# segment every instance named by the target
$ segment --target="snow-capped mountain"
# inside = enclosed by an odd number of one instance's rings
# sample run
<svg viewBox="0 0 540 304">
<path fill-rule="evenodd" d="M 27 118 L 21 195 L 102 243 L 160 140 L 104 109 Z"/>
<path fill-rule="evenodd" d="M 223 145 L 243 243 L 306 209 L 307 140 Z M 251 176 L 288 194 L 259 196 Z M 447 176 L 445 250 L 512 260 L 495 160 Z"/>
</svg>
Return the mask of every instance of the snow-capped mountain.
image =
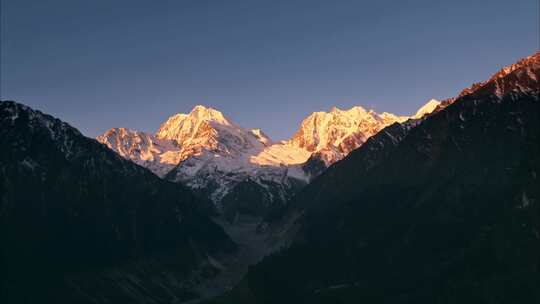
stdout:
<svg viewBox="0 0 540 304">
<path fill-rule="evenodd" d="M 179 150 L 176 152 L 179 160 L 178 165 L 167 174 L 166 179 L 183 182 L 192 188 L 203 192 L 215 202 L 220 202 L 234 186 L 243 181 L 254 180 L 262 187 L 267 187 L 266 183 L 271 182 L 287 187 L 289 178 L 304 179 L 301 171 L 272 164 L 260 164 L 253 160 L 253 156 L 261 153 L 272 142 L 261 130 L 247 130 L 239 126 L 227 118 L 220 111 L 198 105 L 188 114 L 176 114 L 163 123 L 155 137 L 162 140 L 171 140 L 177 143 Z M 286 188 L 278 194 L 281 200 L 286 200 Z M 268 198 L 269 202 L 276 198 Z"/>
<path fill-rule="evenodd" d="M 378 132 L 385 127 L 396 122 L 405 122 L 410 117 L 402 116 L 397 116 L 386 112 L 379 114 L 371 110 L 368 111 L 358 105 L 348 110 L 341 110 L 335 107 L 329 112 L 316 112 L 307 117 L 301 124 L 300 128 L 289 141 L 274 145 L 265 150 L 261 154 L 256 156 L 256 160 L 269 159 L 286 164 L 298 164 L 305 163 L 314 153 L 318 154 L 327 166 L 341 159 L 351 151 L 357 148 L 361 145 L 370 137 Z M 288 156 L 284 157 L 283 151 L 291 151 Z"/>
<path fill-rule="evenodd" d="M 172 140 L 178 144 L 180 151 L 180 158 L 178 163 L 192 156 L 203 154 L 208 151 L 215 155 L 219 155 L 229 159 L 235 158 L 242 162 L 242 155 L 256 153 L 264 148 L 269 140 L 263 136 L 261 132 L 257 133 L 242 128 L 231 121 L 220 112 L 215 109 L 198 105 L 188 114 L 178 114 L 171 117 L 162 125 L 156 134 L 156 139 L 167 140 Z"/>
<path fill-rule="evenodd" d="M 121 128 L 110 129 L 96 139 L 122 156 L 150 169 L 159 176 L 177 182 L 181 182 L 215 202 L 218 207 L 224 207 L 222 203 L 233 204 L 237 191 L 233 190 L 240 184 L 256 187 L 257 199 L 269 205 L 275 202 L 284 202 L 299 188 L 325 168 L 344 157 L 350 152 L 360 146 L 370 137 L 389 125 L 420 117 L 436 108 L 439 103 L 432 99 L 413 116 L 398 116 L 385 112 L 381 114 L 357 106 L 347 110 L 333 109 L 329 112 L 316 112 L 307 117 L 291 139 L 274 143 L 261 129 L 245 129 L 236 124 L 220 112 L 212 108 L 198 105 L 188 114 L 179 113 L 168 118 L 160 127 L 155 135 Z M 323 162 L 320 169 L 313 170 L 304 165 L 307 161 L 315 158 Z"/>
</svg>

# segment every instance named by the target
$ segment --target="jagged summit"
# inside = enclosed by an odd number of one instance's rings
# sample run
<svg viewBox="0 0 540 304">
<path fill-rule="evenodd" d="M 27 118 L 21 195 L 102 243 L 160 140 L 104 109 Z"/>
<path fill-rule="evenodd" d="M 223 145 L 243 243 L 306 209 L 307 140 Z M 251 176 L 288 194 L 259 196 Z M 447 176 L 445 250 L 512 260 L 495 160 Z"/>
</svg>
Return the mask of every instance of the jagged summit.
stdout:
<svg viewBox="0 0 540 304">
<path fill-rule="evenodd" d="M 335 106 L 331 108 L 330 112 L 327 112 L 321 111 L 313 113 L 314 114 L 318 113 L 317 114 L 321 115 L 325 114 L 342 115 L 344 114 L 349 115 L 360 115 L 368 113 L 373 110 L 371 110 L 367 111 L 366 109 L 361 106 L 357 105 L 358 106 L 354 106 L 349 109 L 341 109 Z"/>
<path fill-rule="evenodd" d="M 397 122 L 403 122 L 408 118 L 399 116 L 388 113 L 379 114 L 372 110 L 367 111 L 362 106 L 355 106 L 347 110 L 341 110 L 335 107 L 329 112 L 316 112 L 309 116 L 301 123 L 301 127 L 289 141 L 290 145 L 303 149 L 310 153 L 321 152 L 327 156 L 324 159 L 328 165 L 342 158 L 352 150 L 358 147 L 370 137 L 388 125 Z"/>
<path fill-rule="evenodd" d="M 221 112 L 215 109 L 210 107 L 206 107 L 202 105 L 196 105 L 192 110 L 187 117 L 191 117 L 191 116 L 199 120 L 209 121 L 222 124 L 225 125 L 230 125 L 230 123 L 224 116 Z"/>
<path fill-rule="evenodd" d="M 338 115 L 345 112 L 351 114 L 368 112 L 362 106 L 356 105 L 358 106 L 354 106 L 349 109 L 341 109 L 336 106 L 333 106 L 330 111 L 329 113 L 332 113 Z M 316 113 L 327 114 L 327 112 L 321 111 L 317 111 L 319 112 L 314 112 Z"/>
<path fill-rule="evenodd" d="M 224 126 L 237 127 L 227 119 L 221 112 L 210 107 L 206 107 L 201 105 L 196 105 L 189 114 L 178 113 L 168 118 L 166 122 L 162 124 L 156 134 L 156 138 L 174 140 L 180 143 L 184 142 L 188 138 L 192 139 L 202 133 L 211 133 L 211 128 L 216 127 L 220 125 Z"/>
</svg>

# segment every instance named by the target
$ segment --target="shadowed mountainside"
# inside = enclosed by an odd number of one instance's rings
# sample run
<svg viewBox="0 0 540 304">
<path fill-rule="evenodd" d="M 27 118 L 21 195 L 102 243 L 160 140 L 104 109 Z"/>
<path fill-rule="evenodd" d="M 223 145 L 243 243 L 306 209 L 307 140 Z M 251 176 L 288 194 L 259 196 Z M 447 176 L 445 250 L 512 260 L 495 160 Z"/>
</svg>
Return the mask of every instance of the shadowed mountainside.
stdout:
<svg viewBox="0 0 540 304">
<path fill-rule="evenodd" d="M 201 204 L 187 188 L 160 179 L 148 170 L 122 158 L 95 140 L 86 137 L 64 122 L 15 102 L 0 101 L 0 222 L 0 256 L 1 280 L 0 297 L 3 303 L 32 303 L 141 302 L 167 303 L 193 297 L 189 285 L 184 286 L 182 280 L 199 267 L 212 274 L 218 270 L 207 265 L 208 256 L 233 251 L 235 246 L 222 229 L 199 211 Z"/>
</svg>

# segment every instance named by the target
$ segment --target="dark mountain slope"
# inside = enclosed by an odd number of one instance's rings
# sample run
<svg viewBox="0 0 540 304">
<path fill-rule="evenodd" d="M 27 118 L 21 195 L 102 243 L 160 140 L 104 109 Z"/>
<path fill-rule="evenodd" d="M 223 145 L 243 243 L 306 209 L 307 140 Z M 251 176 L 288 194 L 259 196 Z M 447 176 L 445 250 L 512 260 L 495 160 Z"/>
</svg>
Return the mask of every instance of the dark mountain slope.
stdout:
<svg viewBox="0 0 540 304">
<path fill-rule="evenodd" d="M 284 217 L 291 221 L 288 236 L 295 240 L 292 246 L 267 258 L 250 269 L 242 284 L 227 296 L 215 302 L 308 303 L 537 303 L 540 299 L 540 184 L 538 180 L 540 169 L 540 52 L 514 65 L 506 68 L 487 81 L 472 88 L 442 110 L 432 115 L 408 133 L 397 145 L 386 145 L 378 150 L 366 144 L 330 168 L 302 191 Z"/>
<path fill-rule="evenodd" d="M 103 145 L 80 134 L 76 129 L 57 119 L 14 102 L 2 101 L 0 105 L 0 234 L 1 303 L 13 303 L 136 302 L 169 303 L 189 296 L 189 288 L 180 284 L 183 278 L 207 259 L 207 255 L 233 250 L 234 245 L 221 228 L 197 210 L 199 203 L 187 188 L 161 180 L 146 169 L 120 157 Z"/>
</svg>

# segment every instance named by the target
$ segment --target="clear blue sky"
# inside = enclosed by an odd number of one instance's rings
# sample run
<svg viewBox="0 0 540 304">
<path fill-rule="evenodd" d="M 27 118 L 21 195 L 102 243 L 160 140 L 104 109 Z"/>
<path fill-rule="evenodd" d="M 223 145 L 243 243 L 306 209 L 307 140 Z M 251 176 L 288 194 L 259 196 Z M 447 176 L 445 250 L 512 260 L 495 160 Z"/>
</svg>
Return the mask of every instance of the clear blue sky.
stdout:
<svg viewBox="0 0 540 304">
<path fill-rule="evenodd" d="M 398 114 L 411 114 L 428 99 L 451 97 L 474 82 L 483 80 L 500 68 L 536 51 L 539 47 L 538 0 L 414 1 L 317 1 L 209 1 L 199 0 L 187 1 L 51 0 L 45 1 L 1 0 L 1 61 L 0 98 L 19 101 L 64 119 L 92 138 L 111 127 L 125 127 L 154 132 L 167 117 L 177 112 L 188 112 L 195 104 L 204 104 L 219 109 L 243 127 L 261 128 L 276 140 L 290 137 L 302 119 L 313 111 L 328 110 L 333 106 L 346 108 L 357 105 Z"/>
</svg>

